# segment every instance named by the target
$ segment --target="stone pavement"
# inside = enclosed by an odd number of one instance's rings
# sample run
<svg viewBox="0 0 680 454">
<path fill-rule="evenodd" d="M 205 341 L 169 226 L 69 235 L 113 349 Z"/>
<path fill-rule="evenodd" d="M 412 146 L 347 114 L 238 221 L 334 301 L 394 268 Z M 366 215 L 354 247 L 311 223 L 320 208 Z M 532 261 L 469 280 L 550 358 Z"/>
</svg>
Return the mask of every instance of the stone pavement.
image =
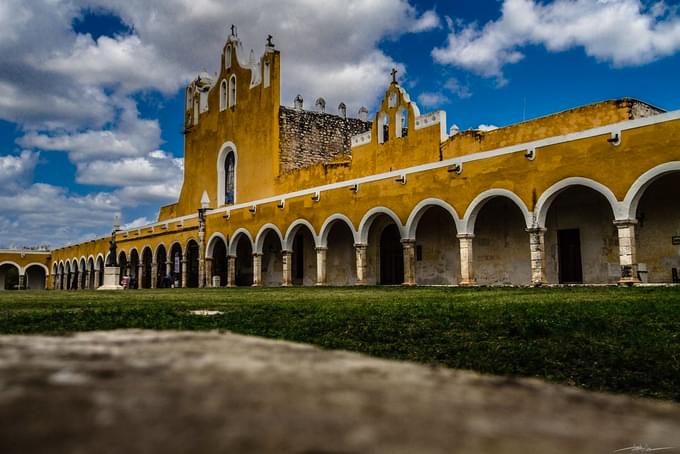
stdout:
<svg viewBox="0 0 680 454">
<path fill-rule="evenodd" d="M 546 384 L 536 380 L 510 379 L 371 358 L 367 356 L 232 334 L 137 331 L 81 333 L 71 337 L 0 336 L 0 453 L 95 453 L 298 453 L 303 454 L 398 453 L 610 453 L 617 449 L 637 445 L 653 447 L 680 446 L 680 405 L 589 393 L 572 388 Z"/>
</svg>

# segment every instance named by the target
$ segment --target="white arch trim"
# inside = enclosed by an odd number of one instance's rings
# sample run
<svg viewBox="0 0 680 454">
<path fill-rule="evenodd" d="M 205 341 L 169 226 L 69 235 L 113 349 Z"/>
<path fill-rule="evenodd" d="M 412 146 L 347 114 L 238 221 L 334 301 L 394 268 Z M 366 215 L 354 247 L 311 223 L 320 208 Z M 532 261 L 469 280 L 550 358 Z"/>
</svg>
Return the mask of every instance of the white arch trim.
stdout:
<svg viewBox="0 0 680 454">
<path fill-rule="evenodd" d="M 228 242 L 226 238 L 223 234 L 219 232 L 214 232 L 210 237 L 207 243 L 205 254 L 205 258 L 213 258 L 213 254 L 216 241 L 216 239 L 221 239 L 224 243 L 226 248 L 228 246 Z"/>
<path fill-rule="evenodd" d="M 255 245 L 254 252 L 261 254 L 263 251 L 264 242 L 266 237 L 267 231 L 274 231 L 278 238 L 283 249 L 284 245 L 284 238 L 281 232 L 277 226 L 273 224 L 269 223 L 262 226 L 256 236 L 255 241 Z"/>
<path fill-rule="evenodd" d="M 492 199 L 498 197 L 503 197 L 511 200 L 521 211 L 527 228 L 531 227 L 533 223 L 533 216 L 522 199 L 510 190 L 498 188 L 494 188 L 485 191 L 481 193 L 471 202 L 466 211 L 458 234 L 474 234 L 475 225 L 478 214 L 486 203 Z"/>
<path fill-rule="evenodd" d="M 23 268 L 15 262 L 11 261 L 3 261 L 1 262 L 0 263 L 0 267 L 4 266 L 5 265 L 11 265 L 15 267 L 20 275 L 24 274 L 23 272 Z"/>
<path fill-rule="evenodd" d="M 676 172 L 680 172 L 680 161 L 674 161 L 662 164 L 655 167 L 642 174 L 632 185 L 625 196 L 623 203 L 627 219 L 635 219 L 639 203 L 647 188 L 657 179 L 669 173 Z"/>
<path fill-rule="evenodd" d="M 24 267 L 22 275 L 26 273 L 30 267 L 37 266 L 41 268 L 45 271 L 47 277 L 48 275 L 49 277 L 50 273 L 49 268 L 45 265 L 41 263 L 35 262 L 33 262 L 28 264 Z"/>
<path fill-rule="evenodd" d="M 166 255 L 166 262 L 168 259 L 168 249 L 165 245 L 164 243 L 160 243 L 156 245 L 155 249 L 152 250 L 153 254 L 153 258 L 154 262 L 158 263 L 158 254 L 161 247 L 163 247 L 164 250 Z"/>
<path fill-rule="evenodd" d="M 435 206 L 443 208 L 445 210 L 451 215 L 456 227 L 456 231 L 459 232 L 463 229 L 463 225 L 455 209 L 448 203 L 439 199 L 433 198 L 427 198 L 418 203 L 411 212 L 405 226 L 406 238 L 409 239 L 416 239 L 416 231 L 421 218 L 424 215 L 428 208 Z"/>
<path fill-rule="evenodd" d="M 234 143 L 229 140 L 222 145 L 218 154 L 217 163 L 217 200 L 215 206 L 220 207 L 225 206 L 224 196 L 225 190 L 226 178 L 224 166 L 226 158 L 229 152 L 233 152 L 234 156 L 234 200 L 233 204 L 237 204 L 238 198 L 238 156 L 237 149 Z"/>
<path fill-rule="evenodd" d="M 386 215 L 394 221 L 398 228 L 401 238 L 405 238 L 405 229 L 399 217 L 391 209 L 384 207 L 376 207 L 371 209 L 365 214 L 360 223 L 358 231 L 359 243 L 364 244 L 368 244 L 368 236 L 372 223 L 378 216 L 382 214 Z"/>
<path fill-rule="evenodd" d="M 251 248 L 255 249 L 254 248 L 254 242 L 252 236 L 248 230 L 244 228 L 238 228 L 231 237 L 231 241 L 228 245 L 229 256 L 236 257 L 237 251 L 237 247 L 241 236 L 245 236 L 250 242 Z"/>
<path fill-rule="evenodd" d="M 545 228 L 547 214 L 552 203 L 559 194 L 570 187 L 581 186 L 592 189 L 605 197 L 608 201 L 615 219 L 623 219 L 627 217 L 622 203 L 618 201 L 612 191 L 604 185 L 594 180 L 582 177 L 569 177 L 556 183 L 542 193 L 537 202 L 534 210 L 535 216 L 535 223 L 537 227 Z"/>
<path fill-rule="evenodd" d="M 305 226 L 309 229 L 312 235 L 314 242 L 316 248 L 318 244 L 318 237 L 314 228 L 310 222 L 304 219 L 298 219 L 292 223 L 287 230 L 286 233 L 283 244 L 283 249 L 287 251 L 293 251 L 293 246 L 294 236 L 301 226 Z"/>
<path fill-rule="evenodd" d="M 98 253 L 95 259 L 95 270 L 103 271 L 103 267 L 104 267 L 106 262 L 105 259 L 105 258 L 102 253 Z M 98 264 L 101 257 L 102 263 L 102 268 L 98 268 Z"/>
<path fill-rule="evenodd" d="M 359 243 L 359 237 L 357 232 L 352 221 L 345 215 L 340 213 L 336 213 L 328 217 L 324 222 L 320 230 L 318 241 L 318 247 L 327 247 L 328 236 L 333 225 L 337 222 L 343 222 L 349 227 L 352 234 L 353 239 L 354 243 Z"/>
</svg>

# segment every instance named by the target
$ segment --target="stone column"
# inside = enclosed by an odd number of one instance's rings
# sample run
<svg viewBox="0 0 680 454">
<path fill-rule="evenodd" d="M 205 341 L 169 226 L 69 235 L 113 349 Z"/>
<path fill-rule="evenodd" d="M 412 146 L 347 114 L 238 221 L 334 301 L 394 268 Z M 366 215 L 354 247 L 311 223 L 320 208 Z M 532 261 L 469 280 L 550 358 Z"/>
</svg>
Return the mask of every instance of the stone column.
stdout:
<svg viewBox="0 0 680 454">
<path fill-rule="evenodd" d="M 84 289 L 90 289 L 90 271 L 85 271 L 84 274 L 85 278 L 85 282 Z"/>
<path fill-rule="evenodd" d="M 536 228 L 527 229 L 530 239 L 530 250 L 531 272 L 531 286 L 540 286 L 547 283 L 545 267 L 545 228 L 534 227 Z"/>
<path fill-rule="evenodd" d="M 236 269 L 236 256 L 228 256 L 227 259 L 228 264 L 227 268 L 227 287 L 235 287 Z"/>
<path fill-rule="evenodd" d="M 137 269 L 136 277 L 137 289 L 141 289 L 142 288 L 142 284 L 144 277 L 144 268 L 143 263 L 139 263 Z"/>
<path fill-rule="evenodd" d="M 262 286 L 262 259 L 263 253 L 252 253 L 253 269 L 253 282 L 252 287 L 258 287 Z"/>
<path fill-rule="evenodd" d="M 618 220 L 614 222 L 618 230 L 619 246 L 619 258 L 621 270 L 621 279 L 618 281 L 619 285 L 632 285 L 640 282 L 638 275 L 638 266 L 636 248 L 635 226 L 638 220 Z"/>
<path fill-rule="evenodd" d="M 203 244 L 203 240 L 199 240 L 199 248 L 198 271 L 198 284 L 199 288 L 205 288 L 206 286 L 207 275 L 206 270 L 206 261 Z"/>
<path fill-rule="evenodd" d="M 292 285 L 292 251 L 282 251 L 282 286 L 287 287 Z"/>
<path fill-rule="evenodd" d="M 317 247 L 316 250 L 317 269 L 317 273 L 316 286 L 323 286 L 327 284 L 327 247 Z"/>
<path fill-rule="evenodd" d="M 165 264 L 166 266 L 166 275 L 171 275 L 172 277 L 172 269 L 173 263 L 171 259 L 168 259 Z"/>
<path fill-rule="evenodd" d="M 205 287 L 209 288 L 213 286 L 212 284 L 213 270 L 213 258 L 210 258 L 206 257 L 205 260 Z"/>
<path fill-rule="evenodd" d="M 405 239 L 401 241 L 403 249 L 404 275 L 404 280 L 403 285 L 408 286 L 412 286 L 416 285 L 416 276 L 415 269 L 416 265 L 415 246 L 415 240 L 411 239 Z"/>
<path fill-rule="evenodd" d="M 99 287 L 100 277 L 100 272 L 102 272 L 98 269 L 95 269 L 94 272 L 94 287 L 95 289 Z"/>
<path fill-rule="evenodd" d="M 474 267 L 473 244 L 474 234 L 458 234 L 457 237 L 459 240 L 460 258 L 461 280 L 459 284 L 463 286 L 469 286 L 476 285 L 476 281 L 474 271 Z"/>
<path fill-rule="evenodd" d="M 367 285 L 367 244 L 355 244 L 356 271 L 357 280 L 355 285 Z"/>
<path fill-rule="evenodd" d="M 63 274 L 59 273 L 55 276 L 57 276 L 56 284 L 55 286 L 56 290 L 62 290 L 62 275 Z"/>
<path fill-rule="evenodd" d="M 156 289 L 157 287 L 158 273 L 158 266 L 157 262 L 153 261 L 151 266 L 151 270 L 150 285 L 151 289 Z"/>
<path fill-rule="evenodd" d="M 188 263 L 187 256 L 185 253 L 182 257 L 181 262 L 181 281 L 182 279 L 181 286 L 182 288 L 186 288 L 188 287 L 187 283 L 188 271 Z"/>
<path fill-rule="evenodd" d="M 20 290 L 25 290 L 26 288 L 26 276 L 25 274 L 21 274 L 19 275 L 18 288 Z"/>
</svg>

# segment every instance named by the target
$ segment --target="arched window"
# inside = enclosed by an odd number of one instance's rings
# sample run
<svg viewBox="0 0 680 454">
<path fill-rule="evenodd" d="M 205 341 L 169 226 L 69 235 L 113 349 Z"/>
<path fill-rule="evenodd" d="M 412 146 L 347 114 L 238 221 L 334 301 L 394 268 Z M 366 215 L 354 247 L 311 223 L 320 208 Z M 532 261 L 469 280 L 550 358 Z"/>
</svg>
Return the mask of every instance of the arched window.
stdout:
<svg viewBox="0 0 680 454">
<path fill-rule="evenodd" d="M 263 74 L 264 87 L 266 88 L 270 86 L 271 70 L 271 63 L 267 60 L 264 64 L 264 70 L 263 68 L 264 76 Z"/>
<path fill-rule="evenodd" d="M 378 142 L 382 144 L 382 143 L 386 143 L 389 139 L 389 117 L 387 113 L 380 113 L 378 118 L 378 122 L 377 126 L 378 130 Z"/>
<path fill-rule="evenodd" d="M 224 165 L 225 179 L 225 183 L 224 204 L 234 204 L 235 177 L 235 157 L 233 151 L 228 153 Z"/>
<path fill-rule="evenodd" d="M 396 137 L 406 137 L 408 134 L 408 111 L 406 108 L 402 108 L 397 112 L 395 125 L 396 127 Z"/>
<path fill-rule="evenodd" d="M 229 81 L 229 89 L 228 106 L 233 108 L 236 104 L 237 91 L 236 84 L 236 76 L 232 75 Z"/>
<path fill-rule="evenodd" d="M 227 46 L 225 54 L 225 68 L 227 69 L 231 67 L 232 53 L 232 48 L 231 46 Z"/>
<path fill-rule="evenodd" d="M 220 111 L 226 110 L 227 106 L 227 84 L 226 80 L 223 80 L 220 85 L 220 101 L 219 103 L 220 107 Z"/>
</svg>

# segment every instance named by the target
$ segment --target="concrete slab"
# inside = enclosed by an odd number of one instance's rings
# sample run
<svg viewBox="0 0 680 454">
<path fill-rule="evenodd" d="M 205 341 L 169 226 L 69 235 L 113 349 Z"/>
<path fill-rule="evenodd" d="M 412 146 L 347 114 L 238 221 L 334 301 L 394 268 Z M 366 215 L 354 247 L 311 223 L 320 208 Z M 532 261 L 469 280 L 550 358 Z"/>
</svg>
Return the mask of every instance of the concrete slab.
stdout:
<svg viewBox="0 0 680 454">
<path fill-rule="evenodd" d="M 14 453 L 296 453 L 542 453 L 606 453 L 631 446 L 656 447 L 680 446 L 680 405 L 590 393 L 567 387 L 551 385 L 535 380 L 517 380 L 371 358 L 361 355 L 226 333 L 116 331 L 77 334 L 71 337 L 0 336 L 0 453 Z"/>
</svg>

